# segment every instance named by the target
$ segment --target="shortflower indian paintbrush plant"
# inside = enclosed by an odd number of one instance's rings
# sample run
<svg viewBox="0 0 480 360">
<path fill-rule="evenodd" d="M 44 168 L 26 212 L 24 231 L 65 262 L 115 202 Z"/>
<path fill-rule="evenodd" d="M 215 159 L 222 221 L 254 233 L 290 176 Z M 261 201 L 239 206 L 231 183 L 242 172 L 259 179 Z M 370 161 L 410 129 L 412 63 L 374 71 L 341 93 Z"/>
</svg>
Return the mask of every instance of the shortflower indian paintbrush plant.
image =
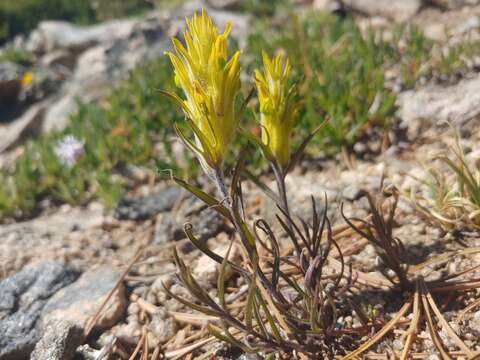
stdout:
<svg viewBox="0 0 480 360">
<path fill-rule="evenodd" d="M 262 153 L 269 162 L 274 173 L 279 195 L 279 205 L 288 215 L 289 213 L 285 183 L 285 178 L 287 174 L 296 164 L 304 152 L 306 146 L 316 133 L 323 126 L 324 122 L 307 136 L 293 154 L 291 154 L 291 140 L 294 128 L 298 122 L 299 114 L 302 104 L 297 98 L 297 90 L 296 85 L 291 85 L 291 63 L 280 54 L 271 58 L 263 50 L 263 71 L 255 69 L 255 79 L 260 107 L 260 117 L 262 129 L 261 140 L 246 131 L 247 136 L 262 149 Z"/>
<path fill-rule="evenodd" d="M 176 85 L 183 90 L 186 99 L 182 99 L 175 94 L 162 92 L 180 105 L 195 136 L 195 143 L 191 140 L 177 128 L 177 132 L 183 141 L 198 157 L 206 173 L 210 175 L 220 169 L 226 152 L 238 125 L 239 114 L 236 108 L 236 99 L 241 87 L 239 59 L 240 53 L 238 51 L 229 59 L 227 55 L 227 40 L 232 25 L 228 23 L 223 34 L 219 34 L 217 29 L 212 20 L 203 10 L 200 15 L 196 14 L 192 18 L 186 20 L 188 29 L 184 34 L 186 47 L 176 38 L 172 38 L 175 53 L 167 52 L 174 68 Z"/>
<path fill-rule="evenodd" d="M 290 159 L 291 146 L 290 142 L 292 135 L 293 128 L 298 123 L 298 115 L 300 107 L 300 102 L 295 99 L 296 93 L 296 87 L 289 84 L 291 67 L 288 59 L 284 60 L 281 54 L 271 58 L 263 51 L 263 63 L 264 67 L 263 72 L 259 69 L 255 70 L 255 79 L 260 107 L 262 131 L 262 141 L 265 146 L 267 154 L 284 169 L 288 166 Z"/>
<path fill-rule="evenodd" d="M 208 329 L 212 335 L 247 352 L 265 351 L 270 352 L 302 353 L 311 358 L 332 358 L 335 344 L 343 341 L 343 332 L 336 329 L 337 317 L 342 314 L 341 297 L 350 287 L 350 281 L 343 281 L 345 270 L 341 251 L 336 242 L 326 212 L 319 213 L 312 198 L 312 224 L 300 219 L 296 221 L 289 213 L 285 185 L 285 176 L 297 161 L 314 132 L 310 134 L 291 157 L 289 141 L 298 111 L 298 104 L 293 98 L 295 94 L 294 88 L 288 86 L 290 66 L 281 56 L 271 59 L 264 55 L 265 72 L 257 74 L 263 126 L 266 133 L 263 141 L 247 131 L 241 131 L 260 146 L 274 170 L 279 191 L 277 195 L 252 175 L 255 183 L 274 199 L 281 213 L 277 218 L 295 250 L 294 256 L 281 257 L 279 237 L 265 220 L 259 219 L 249 226 L 245 216 L 242 183 L 248 172 L 245 167 L 246 152 L 241 152 L 233 170 L 228 192 L 222 170 L 222 161 L 243 109 L 236 110 L 234 104 L 240 85 L 238 74 L 238 53 L 228 62 L 224 48 L 229 26 L 223 35 L 218 35 L 210 18 L 203 11 L 201 16 L 195 15 L 187 24 L 189 28 L 185 35 L 187 48 L 174 39 L 176 54 L 168 53 L 175 69 L 176 82 L 184 91 L 186 99 L 164 92 L 182 107 L 196 138 L 195 144 L 178 131 L 179 135 L 191 150 L 196 153 L 223 199 L 219 199 L 180 179 L 173 177 L 174 181 L 203 201 L 233 226 L 239 242 L 233 240 L 225 258 L 210 250 L 207 243 L 198 240 L 190 223 L 184 226 L 185 234 L 197 248 L 221 266 L 217 283 L 218 297 L 213 297 L 197 282 L 177 251 L 173 251 L 180 280 L 194 298 L 194 302 L 185 299 L 165 289 L 168 294 L 187 306 L 218 319 L 209 323 Z M 229 305 L 226 274 L 227 268 L 240 276 L 248 287 L 248 293 L 237 293 L 245 303 L 239 313 Z M 338 253 L 340 269 L 332 275 L 323 271 L 332 248 Z M 230 250 L 240 246 L 246 258 L 242 264 L 229 259 Z M 293 273 L 283 272 L 293 266 Z"/>
</svg>

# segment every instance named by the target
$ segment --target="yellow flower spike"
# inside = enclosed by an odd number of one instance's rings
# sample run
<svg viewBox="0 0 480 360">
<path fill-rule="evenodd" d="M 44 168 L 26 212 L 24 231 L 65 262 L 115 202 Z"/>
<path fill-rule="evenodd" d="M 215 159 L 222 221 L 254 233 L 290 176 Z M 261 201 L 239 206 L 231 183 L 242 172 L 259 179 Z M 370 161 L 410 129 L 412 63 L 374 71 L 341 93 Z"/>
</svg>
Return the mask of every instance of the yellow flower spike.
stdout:
<svg viewBox="0 0 480 360">
<path fill-rule="evenodd" d="M 283 169 L 287 168 L 290 161 L 290 154 L 291 148 L 290 141 L 293 129 L 297 122 L 300 104 L 295 98 L 296 92 L 295 86 L 288 86 L 291 68 L 288 59 L 284 61 L 282 55 L 271 58 L 264 51 L 263 56 L 264 71 L 255 70 L 255 81 L 257 89 L 260 106 L 262 133 L 262 142 L 269 151 L 271 156 Z"/>
<path fill-rule="evenodd" d="M 202 163 L 212 169 L 218 169 L 221 165 L 225 154 L 236 130 L 238 125 L 238 115 L 235 109 L 235 102 L 241 86 L 239 60 L 240 53 L 236 52 L 229 60 L 227 56 L 227 42 L 231 27 L 229 22 L 223 34 L 219 34 L 217 29 L 212 20 L 203 10 L 200 15 L 196 14 L 190 19 L 186 19 L 187 29 L 184 35 L 185 41 L 185 47 L 178 39 L 172 38 L 175 53 L 167 52 L 174 69 L 176 85 L 182 89 L 186 99 L 182 99 L 173 94 L 166 94 L 181 106 L 195 135 L 195 144 L 187 139 L 180 131 L 179 135 L 189 148 L 196 152 Z"/>
</svg>

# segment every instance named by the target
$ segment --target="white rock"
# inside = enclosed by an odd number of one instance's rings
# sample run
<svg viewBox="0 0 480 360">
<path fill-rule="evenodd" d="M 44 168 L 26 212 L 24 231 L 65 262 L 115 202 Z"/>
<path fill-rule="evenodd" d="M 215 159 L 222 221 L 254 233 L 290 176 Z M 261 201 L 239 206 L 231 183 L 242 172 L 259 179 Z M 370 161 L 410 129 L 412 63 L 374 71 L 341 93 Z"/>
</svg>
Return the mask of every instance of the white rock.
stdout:
<svg viewBox="0 0 480 360">
<path fill-rule="evenodd" d="M 399 95 L 398 99 L 399 111 L 399 115 L 409 126 L 421 120 L 426 120 L 436 124 L 445 121 L 460 124 L 477 116 L 480 112 L 480 75 L 475 78 L 463 80 L 457 84 L 448 87 L 433 85 L 420 90 L 410 90 Z"/>
<path fill-rule="evenodd" d="M 371 16 L 376 15 L 383 16 L 399 22 L 403 22 L 408 20 L 418 12 L 421 6 L 421 0 L 344 0 L 344 4 L 348 7 L 354 10 Z"/>
<path fill-rule="evenodd" d="M 129 36 L 138 20 L 136 19 L 125 19 L 121 20 L 114 20 L 91 26 L 79 26 L 63 21 L 42 21 L 32 33 L 27 41 L 27 48 L 31 51 L 43 53 L 52 51 L 56 49 L 71 49 L 73 50 L 84 49 L 94 44 L 111 41 Z"/>
<path fill-rule="evenodd" d="M 203 253 L 198 260 L 197 264 L 193 269 L 193 275 L 200 283 L 205 284 L 216 284 L 217 280 L 218 273 L 221 265 Z M 224 244 L 219 246 L 212 251 L 223 257 L 225 256 L 228 250 L 228 245 Z M 235 251 L 235 247 L 232 247 L 229 258 L 230 260 L 235 257 L 236 253 Z"/>
</svg>

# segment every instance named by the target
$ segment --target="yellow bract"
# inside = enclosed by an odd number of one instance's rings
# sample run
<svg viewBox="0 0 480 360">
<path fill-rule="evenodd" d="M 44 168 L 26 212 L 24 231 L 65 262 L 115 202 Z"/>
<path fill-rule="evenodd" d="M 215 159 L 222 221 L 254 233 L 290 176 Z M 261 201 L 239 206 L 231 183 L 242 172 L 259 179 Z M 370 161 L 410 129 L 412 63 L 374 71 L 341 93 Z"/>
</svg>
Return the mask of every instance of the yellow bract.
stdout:
<svg viewBox="0 0 480 360">
<path fill-rule="evenodd" d="M 296 90 L 294 86 L 288 86 L 291 68 L 288 59 L 284 61 L 281 55 L 271 58 L 265 53 L 263 53 L 263 59 L 264 69 L 262 73 L 258 68 L 255 72 L 255 79 L 260 106 L 262 131 L 262 141 L 271 153 L 271 155 L 284 169 L 288 166 L 290 159 L 290 141 L 293 128 L 297 122 L 300 105 L 295 99 Z"/>
<path fill-rule="evenodd" d="M 202 161 L 211 168 L 216 168 L 221 165 L 225 153 L 231 141 L 238 124 L 238 119 L 235 108 L 235 101 L 241 85 L 240 80 L 239 54 L 238 50 L 229 60 L 227 56 L 227 40 L 232 24 L 228 23 L 223 34 L 219 34 L 217 29 L 212 20 L 203 10 L 201 15 L 195 14 L 192 19 L 186 19 L 187 29 L 184 36 L 186 47 L 176 38 L 172 38 L 175 53 L 167 52 L 174 68 L 176 85 L 182 89 L 187 99 L 181 99 L 173 94 L 169 94 L 183 109 L 192 129 L 195 133 L 196 145 L 180 134 L 190 148 L 195 151 Z"/>
</svg>

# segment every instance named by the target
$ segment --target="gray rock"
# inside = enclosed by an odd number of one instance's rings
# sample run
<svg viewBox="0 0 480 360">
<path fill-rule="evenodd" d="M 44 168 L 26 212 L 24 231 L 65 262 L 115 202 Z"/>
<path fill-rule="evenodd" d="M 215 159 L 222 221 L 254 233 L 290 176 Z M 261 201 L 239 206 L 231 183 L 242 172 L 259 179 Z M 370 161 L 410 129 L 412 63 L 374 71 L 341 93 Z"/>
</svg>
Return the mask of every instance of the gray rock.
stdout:
<svg viewBox="0 0 480 360">
<path fill-rule="evenodd" d="M 165 29 L 155 16 L 137 23 L 131 30 L 129 36 L 116 39 L 111 42 L 104 42 L 96 46 L 90 48 L 79 56 L 76 68 L 74 72 L 71 85 L 69 90 L 88 101 L 96 99 L 105 95 L 105 91 L 110 88 L 112 82 L 120 80 L 126 77 L 131 69 L 137 65 L 150 59 L 160 57 L 170 47 L 170 41 L 165 34 Z"/>
<path fill-rule="evenodd" d="M 415 129 L 422 125 L 422 121 L 427 121 L 431 124 L 438 124 L 442 122 L 447 121 L 460 125 L 480 114 L 480 108 L 478 105 L 480 102 L 480 75 L 475 78 L 462 80 L 457 84 L 450 86 L 446 86 L 432 85 L 420 90 L 410 90 L 399 95 L 398 99 L 399 111 L 398 113 L 400 117 L 409 127 L 409 132 L 415 132 Z"/>
<path fill-rule="evenodd" d="M 72 208 L 64 207 L 53 213 L 30 220 L 10 224 L 0 225 L 0 262 L 2 269 L 0 276 L 9 276 L 19 271 L 27 264 L 38 263 L 51 259 L 64 259 L 70 251 L 77 251 L 83 247 L 79 244 L 73 244 L 70 237 L 75 230 L 82 231 L 98 227 L 104 223 L 103 207 L 98 204 L 93 203 L 87 208 Z"/>
<path fill-rule="evenodd" d="M 46 262 L 36 267 L 24 270 L 0 282 L 0 328 L 0 360 L 18 360 L 27 359 L 41 335 L 40 325 L 42 313 L 49 298 L 59 290 L 70 284 L 78 278 L 78 271 L 64 264 L 53 262 Z"/>
<path fill-rule="evenodd" d="M 153 243 L 155 245 L 160 245 L 164 244 L 169 241 L 173 240 L 177 240 L 183 237 L 182 235 L 177 235 L 179 228 L 178 223 L 173 219 L 172 215 L 168 212 L 164 212 L 157 215 L 155 226 L 154 238 Z"/>
<path fill-rule="evenodd" d="M 100 38 L 78 56 L 72 76 L 64 85 L 59 99 L 47 113 L 41 130 L 46 133 L 54 129 L 61 130 L 68 125 L 70 116 L 78 109 L 76 99 L 86 102 L 96 101 L 107 95 L 113 83 L 126 78 L 131 70 L 138 65 L 152 59 L 160 57 L 170 47 L 170 41 L 165 34 L 165 30 L 159 18 L 154 15 L 134 22 L 128 19 L 128 31 L 120 29 L 111 37 L 105 38 Z M 115 24 L 109 24 L 113 29 Z"/>
<path fill-rule="evenodd" d="M 358 184 L 354 183 L 353 183 L 344 188 L 342 192 L 342 197 L 349 201 L 353 201 L 357 200 L 363 195 L 364 191 L 360 188 Z"/>
<path fill-rule="evenodd" d="M 214 210 L 208 207 L 201 201 L 192 197 L 188 197 L 183 203 L 177 212 L 173 214 L 169 212 L 165 212 L 158 215 L 155 228 L 154 241 L 154 245 L 161 245 L 168 241 L 175 241 L 187 238 L 184 229 L 184 225 L 189 222 L 192 226 L 192 230 L 195 236 L 201 240 L 206 240 L 215 236 L 225 229 L 225 225 L 221 216 Z"/>
<path fill-rule="evenodd" d="M 422 4 L 422 0 L 343 0 L 346 7 L 358 12 L 373 16 L 381 16 L 389 18 L 399 22 L 403 22 L 411 19 L 420 9 Z"/>
<path fill-rule="evenodd" d="M 208 5 L 216 9 L 225 9 L 234 8 L 240 4 L 242 2 L 238 0 L 207 0 Z"/>
<path fill-rule="evenodd" d="M 67 69 L 70 70 L 74 67 L 76 60 L 75 56 L 68 51 L 63 49 L 59 49 L 48 53 L 43 56 L 38 62 L 43 66 L 49 68 L 55 67 L 59 67 L 63 70 Z"/>
<path fill-rule="evenodd" d="M 4 125 L 0 124 L 0 153 L 4 151 L 12 149 L 26 138 L 32 135 L 38 134 L 42 124 L 43 116 L 49 103 L 47 100 L 43 102 L 39 103 L 32 106 L 21 116 L 10 123 Z"/>
<path fill-rule="evenodd" d="M 339 0 L 314 0 L 312 4 L 312 5 L 314 9 L 333 13 L 336 12 L 344 10 L 342 2 Z"/>
<path fill-rule="evenodd" d="M 237 357 L 236 360 L 258 360 L 264 358 L 259 354 L 252 354 L 244 353 Z"/>
<path fill-rule="evenodd" d="M 9 62 L 0 62 L 0 108 L 5 107 L 10 107 L 18 101 L 18 97 L 20 93 L 21 89 L 21 84 L 20 80 L 23 72 L 23 68 L 19 65 Z"/>
<path fill-rule="evenodd" d="M 41 339 L 36 345 L 30 357 L 30 360 L 70 360 L 74 358 L 76 349 L 81 343 L 83 339 L 82 329 L 67 321 L 52 321 L 43 328 L 43 333 Z"/>
<path fill-rule="evenodd" d="M 31 34 L 26 44 L 26 48 L 30 51 L 38 53 L 43 53 L 50 52 L 57 49 L 66 49 L 80 51 L 99 43 L 111 41 L 122 38 L 127 38 L 138 20 L 134 19 L 125 19 L 121 20 L 113 20 L 101 24 L 90 26 L 79 26 L 63 21 L 43 21 L 38 26 Z"/>
<path fill-rule="evenodd" d="M 201 240 L 207 240 L 210 238 L 215 236 L 225 229 L 225 225 L 221 216 L 214 210 L 208 207 L 201 201 L 196 198 L 191 197 L 186 200 L 176 215 L 177 229 L 176 234 L 181 235 L 180 239 L 185 237 L 183 229 L 185 223 L 190 223 L 192 226 L 192 230 L 195 236 Z"/>
<path fill-rule="evenodd" d="M 114 211 L 114 215 L 117 219 L 124 220 L 145 220 L 153 217 L 159 213 L 169 211 L 172 209 L 181 193 L 181 189 L 178 187 L 171 187 L 160 192 L 143 197 L 133 198 L 125 198 L 121 200 Z"/>
<path fill-rule="evenodd" d="M 152 315 L 151 320 L 148 326 L 149 334 L 148 332 L 149 342 L 152 344 L 165 343 L 172 338 L 177 330 L 177 326 L 176 322 L 173 318 L 169 313 L 166 308 L 162 307 L 157 307 L 157 311 Z"/>
<path fill-rule="evenodd" d="M 108 294 L 114 287 L 119 278 L 120 274 L 114 270 L 108 267 L 101 267 L 101 268 L 84 273 L 77 281 L 62 289 L 50 298 L 46 304 L 42 312 L 42 324 L 45 326 L 53 321 L 67 321 L 83 330 L 89 321 L 93 318 Z M 123 284 L 121 284 L 110 300 L 96 324 L 96 329 L 105 329 L 114 325 L 120 318 L 123 314 L 126 306 L 125 289 Z"/>
</svg>

